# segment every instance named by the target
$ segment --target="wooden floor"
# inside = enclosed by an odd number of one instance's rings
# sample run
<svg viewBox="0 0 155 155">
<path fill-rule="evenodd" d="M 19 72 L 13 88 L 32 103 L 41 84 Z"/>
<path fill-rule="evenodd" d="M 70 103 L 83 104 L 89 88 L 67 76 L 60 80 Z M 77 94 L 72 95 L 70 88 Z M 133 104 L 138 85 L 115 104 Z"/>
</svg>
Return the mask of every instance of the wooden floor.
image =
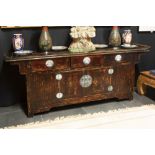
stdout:
<svg viewBox="0 0 155 155">
<path fill-rule="evenodd" d="M 49 112 L 41 114 L 35 115 L 34 117 L 30 118 L 28 118 L 20 104 L 13 105 L 8 107 L 0 107 L 0 128 L 9 127 L 7 126 L 12 126 L 29 123 L 34 122 L 50 120 L 52 120 L 59 116 L 59 117 L 64 116 L 74 115 L 81 114 L 92 114 L 98 112 L 102 112 L 102 111 L 106 112 L 111 110 L 123 108 L 128 107 L 135 107 L 143 105 L 151 104 L 155 104 L 155 101 L 152 100 L 144 96 L 140 96 L 136 93 L 134 93 L 134 99 L 131 101 L 126 100 L 122 101 L 109 100 L 94 102 L 78 105 L 63 107 L 62 107 L 58 109 L 54 109 Z"/>
</svg>

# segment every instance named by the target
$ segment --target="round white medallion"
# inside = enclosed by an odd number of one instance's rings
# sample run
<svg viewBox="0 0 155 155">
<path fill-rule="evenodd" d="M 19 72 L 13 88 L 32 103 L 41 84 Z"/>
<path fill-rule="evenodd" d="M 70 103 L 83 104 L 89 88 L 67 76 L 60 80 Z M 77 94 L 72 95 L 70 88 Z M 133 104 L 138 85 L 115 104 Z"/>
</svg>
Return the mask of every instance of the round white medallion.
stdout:
<svg viewBox="0 0 155 155">
<path fill-rule="evenodd" d="M 91 60 L 90 57 L 86 57 L 83 59 L 83 63 L 86 65 L 90 64 Z"/>
<path fill-rule="evenodd" d="M 57 93 L 56 95 L 56 99 L 57 98 L 59 99 L 63 97 L 63 93 Z"/>
<path fill-rule="evenodd" d="M 62 78 L 62 74 L 57 74 L 56 76 L 56 80 L 61 80 Z"/>
<path fill-rule="evenodd" d="M 113 86 L 109 85 L 111 86 L 108 86 L 108 91 L 110 91 L 108 92 L 113 91 Z"/>
<path fill-rule="evenodd" d="M 52 60 L 47 60 L 45 63 L 47 67 L 53 67 L 54 65 L 54 61 Z"/>
<path fill-rule="evenodd" d="M 90 85 L 91 87 L 92 81 L 92 77 L 89 75 L 83 75 L 80 79 L 80 85 L 85 88 L 89 87 Z"/>
<path fill-rule="evenodd" d="M 110 74 L 110 75 L 114 73 L 114 69 L 110 68 L 109 70 L 108 68 L 108 74 Z"/>
<path fill-rule="evenodd" d="M 115 58 L 116 61 L 118 62 L 122 60 L 122 56 L 120 55 L 116 55 Z"/>
</svg>

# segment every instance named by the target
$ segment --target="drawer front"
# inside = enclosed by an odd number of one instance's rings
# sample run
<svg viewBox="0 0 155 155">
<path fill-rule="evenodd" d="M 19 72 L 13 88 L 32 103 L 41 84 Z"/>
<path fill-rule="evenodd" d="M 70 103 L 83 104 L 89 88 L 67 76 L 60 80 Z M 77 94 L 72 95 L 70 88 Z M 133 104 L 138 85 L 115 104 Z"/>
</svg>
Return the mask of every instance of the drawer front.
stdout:
<svg viewBox="0 0 155 155">
<path fill-rule="evenodd" d="M 32 73 L 33 72 L 41 71 L 56 70 L 60 70 L 69 69 L 70 67 L 70 63 L 69 58 L 56 58 L 52 59 L 38 60 L 36 60 L 30 62 L 31 66 Z"/>
<path fill-rule="evenodd" d="M 135 54 L 116 54 L 112 55 L 104 55 L 103 58 L 103 64 L 104 66 L 108 66 L 113 64 L 114 65 L 126 63 L 132 63 L 133 62 L 134 63 L 136 58 Z"/>
<path fill-rule="evenodd" d="M 103 65 L 102 64 L 102 59 L 103 61 L 102 56 L 74 56 L 76 57 L 72 57 L 71 60 L 71 67 L 74 68 L 90 67 L 95 67 Z"/>
</svg>

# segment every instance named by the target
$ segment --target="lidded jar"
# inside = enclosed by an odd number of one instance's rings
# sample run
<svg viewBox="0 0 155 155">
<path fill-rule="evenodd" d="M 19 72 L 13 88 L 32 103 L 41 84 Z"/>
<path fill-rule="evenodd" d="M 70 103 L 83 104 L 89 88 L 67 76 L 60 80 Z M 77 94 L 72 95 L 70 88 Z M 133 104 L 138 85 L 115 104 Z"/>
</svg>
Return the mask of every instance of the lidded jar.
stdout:
<svg viewBox="0 0 155 155">
<path fill-rule="evenodd" d="M 48 28 L 47 26 L 43 26 L 41 35 L 40 36 L 39 43 L 39 47 L 42 52 L 47 52 L 51 50 L 52 46 L 52 39 L 49 33 Z"/>
<path fill-rule="evenodd" d="M 114 47 L 119 47 L 121 44 L 121 35 L 120 35 L 118 26 L 113 26 L 109 37 L 109 45 L 113 46 Z"/>
<path fill-rule="evenodd" d="M 22 34 L 13 34 L 12 42 L 13 44 L 14 51 L 22 51 L 24 47 L 24 40 Z"/>
<path fill-rule="evenodd" d="M 130 29 L 126 30 L 125 29 L 122 35 L 123 43 L 127 45 L 130 45 L 132 40 L 132 33 Z"/>
</svg>

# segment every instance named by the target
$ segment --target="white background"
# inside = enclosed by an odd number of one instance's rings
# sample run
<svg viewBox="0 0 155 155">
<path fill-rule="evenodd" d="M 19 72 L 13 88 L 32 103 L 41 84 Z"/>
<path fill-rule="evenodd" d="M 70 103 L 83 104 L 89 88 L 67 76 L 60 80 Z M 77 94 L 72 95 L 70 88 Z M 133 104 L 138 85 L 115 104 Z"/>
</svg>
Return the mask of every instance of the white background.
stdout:
<svg viewBox="0 0 155 155">
<path fill-rule="evenodd" d="M 81 25 L 85 25 L 90 26 L 88 25 L 103 26 L 111 26 L 115 25 L 122 26 L 155 26 L 154 7 L 154 0 L 0 0 L 0 25 L 17 26 L 21 25 L 22 26 L 33 26 L 31 25 L 40 26 L 44 25 L 57 26 L 64 26 Z"/>
</svg>

